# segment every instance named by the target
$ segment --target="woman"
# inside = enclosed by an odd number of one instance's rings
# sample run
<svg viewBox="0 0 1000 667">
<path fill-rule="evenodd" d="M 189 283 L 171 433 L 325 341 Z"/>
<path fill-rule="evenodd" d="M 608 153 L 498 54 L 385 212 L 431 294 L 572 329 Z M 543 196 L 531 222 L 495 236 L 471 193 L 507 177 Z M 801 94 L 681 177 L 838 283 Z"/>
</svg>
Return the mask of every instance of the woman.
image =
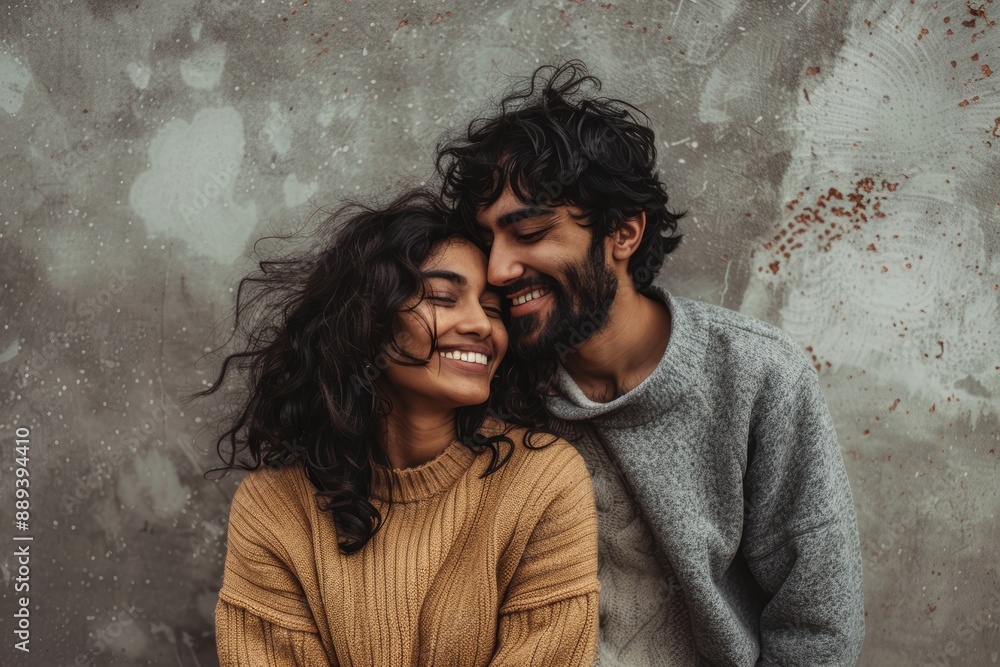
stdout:
<svg viewBox="0 0 1000 667">
<path fill-rule="evenodd" d="M 590 665 L 597 648 L 596 517 L 590 480 L 581 457 L 568 442 L 534 430 L 544 414 L 541 398 L 525 391 L 533 382 L 508 358 L 505 301 L 486 284 L 486 256 L 447 224 L 448 211 L 430 194 L 415 190 L 380 210 L 355 206 L 335 213 L 322 229 L 336 228 L 320 252 L 280 262 L 261 262 L 262 273 L 244 278 L 237 295 L 236 324 L 249 306 L 265 312 L 248 334 L 247 350 L 228 356 L 209 394 L 219 389 L 231 361 L 245 369 L 249 396 L 219 443 L 231 441 L 224 468 L 251 469 L 234 496 L 230 517 L 225 573 L 215 614 L 220 665 L 296 665 Z M 241 304 L 246 284 L 259 288 L 257 295 Z M 246 450 L 251 461 L 237 462 L 237 453 Z"/>
</svg>

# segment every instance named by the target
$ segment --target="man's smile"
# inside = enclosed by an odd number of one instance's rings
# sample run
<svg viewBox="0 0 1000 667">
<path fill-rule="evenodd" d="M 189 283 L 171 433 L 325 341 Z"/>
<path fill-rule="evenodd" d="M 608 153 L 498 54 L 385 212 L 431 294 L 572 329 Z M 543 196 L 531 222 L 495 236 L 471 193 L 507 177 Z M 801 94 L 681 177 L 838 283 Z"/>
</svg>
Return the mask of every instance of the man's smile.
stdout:
<svg viewBox="0 0 1000 667">
<path fill-rule="evenodd" d="M 536 310 L 540 308 L 545 300 L 544 297 L 550 294 L 551 288 L 541 285 L 536 285 L 531 287 L 513 292 L 508 294 L 507 298 L 511 300 L 511 315 L 514 317 L 520 317 Z"/>
</svg>

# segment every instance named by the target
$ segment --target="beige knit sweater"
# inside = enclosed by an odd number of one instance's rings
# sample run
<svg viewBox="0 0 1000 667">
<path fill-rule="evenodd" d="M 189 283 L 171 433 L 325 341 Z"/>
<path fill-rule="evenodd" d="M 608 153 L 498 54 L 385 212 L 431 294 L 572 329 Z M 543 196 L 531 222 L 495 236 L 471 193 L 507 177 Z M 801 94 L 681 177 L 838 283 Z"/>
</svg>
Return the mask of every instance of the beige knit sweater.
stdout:
<svg viewBox="0 0 1000 667">
<path fill-rule="evenodd" d="M 479 477 L 489 461 L 488 451 L 477 455 L 456 440 L 430 463 L 394 472 L 393 503 L 382 528 L 357 554 L 341 554 L 331 514 L 317 510 L 313 487 L 299 464 L 277 469 L 262 468 L 248 474 L 233 497 L 224 578 L 216 613 L 217 646 L 221 667 L 336 666 L 590 666 L 595 655 L 598 635 L 597 523 L 591 482 L 582 458 L 565 439 L 535 451 L 522 445 L 523 430 L 510 433 L 516 444 L 508 464 L 485 478 Z M 385 484 L 373 488 L 373 503 L 385 514 Z"/>
</svg>

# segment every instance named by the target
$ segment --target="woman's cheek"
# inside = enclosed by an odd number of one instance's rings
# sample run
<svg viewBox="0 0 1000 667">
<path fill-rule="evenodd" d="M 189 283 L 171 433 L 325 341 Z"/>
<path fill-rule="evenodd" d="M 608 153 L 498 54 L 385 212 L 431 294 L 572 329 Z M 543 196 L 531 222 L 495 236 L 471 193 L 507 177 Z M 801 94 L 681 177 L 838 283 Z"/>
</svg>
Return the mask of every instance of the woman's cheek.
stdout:
<svg viewBox="0 0 1000 667">
<path fill-rule="evenodd" d="M 508 334 L 506 329 L 501 322 L 494 327 L 493 337 L 497 348 L 497 366 L 502 361 L 507 351 L 508 345 Z"/>
</svg>

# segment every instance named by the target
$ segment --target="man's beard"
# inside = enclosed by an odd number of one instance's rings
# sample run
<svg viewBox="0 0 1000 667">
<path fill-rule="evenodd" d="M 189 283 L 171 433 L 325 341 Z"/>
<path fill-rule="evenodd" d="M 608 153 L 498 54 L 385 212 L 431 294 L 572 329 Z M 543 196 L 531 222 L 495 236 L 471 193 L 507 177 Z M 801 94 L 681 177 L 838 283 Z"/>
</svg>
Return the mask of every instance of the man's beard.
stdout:
<svg viewBox="0 0 1000 667">
<path fill-rule="evenodd" d="M 613 270 L 606 265 L 604 242 L 593 243 L 587 256 L 580 263 L 565 268 L 562 284 L 547 275 L 544 281 L 555 303 L 555 309 L 546 316 L 533 313 L 512 319 L 509 335 L 514 352 L 523 359 L 530 361 L 554 361 L 557 357 L 561 360 L 570 352 L 603 328 L 606 323 L 617 292 L 618 280 Z M 547 317 L 543 324 L 540 317 Z"/>
</svg>

